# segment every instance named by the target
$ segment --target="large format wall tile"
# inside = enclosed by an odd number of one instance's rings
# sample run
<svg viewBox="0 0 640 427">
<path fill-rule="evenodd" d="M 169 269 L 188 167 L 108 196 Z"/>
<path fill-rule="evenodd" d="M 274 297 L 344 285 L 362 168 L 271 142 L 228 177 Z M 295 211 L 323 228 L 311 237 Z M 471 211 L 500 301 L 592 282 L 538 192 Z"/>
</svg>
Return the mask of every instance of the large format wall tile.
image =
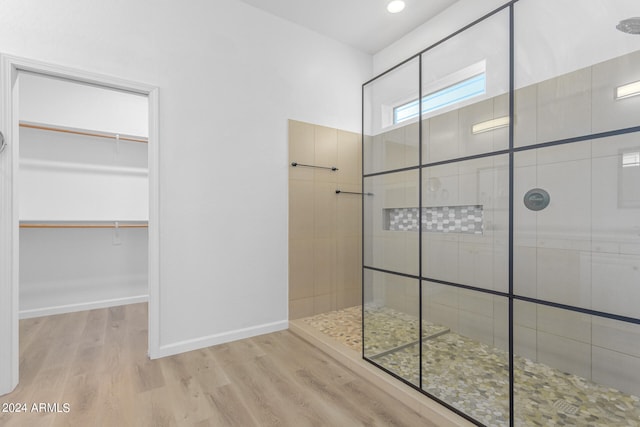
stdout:
<svg viewBox="0 0 640 427">
<path fill-rule="evenodd" d="M 640 395 L 640 358 L 620 353 L 607 349 L 599 347 L 593 347 L 593 379 L 595 382 L 613 387 L 623 392 L 638 396 Z"/>
<path fill-rule="evenodd" d="M 289 167 L 289 319 L 296 319 L 361 303 L 361 195 L 336 194 L 336 188 L 345 191 L 360 192 L 362 172 L 360 134 L 289 120 L 289 161 L 310 165 L 339 167 L 337 171 L 300 167 Z"/>
<path fill-rule="evenodd" d="M 537 298 L 558 303 L 583 307 L 589 307 L 591 303 L 591 253 L 572 250 L 537 248 Z"/>
<path fill-rule="evenodd" d="M 535 144 L 538 140 L 537 131 L 537 124 L 538 120 L 537 111 L 537 87 L 532 85 L 516 90 L 514 94 L 514 146 L 518 147 Z"/>
<path fill-rule="evenodd" d="M 546 306 L 537 305 L 537 329 L 544 332 L 568 338 L 588 344 L 591 343 L 591 316 L 581 313 L 564 310 Z"/>
<path fill-rule="evenodd" d="M 592 337 L 593 345 L 635 357 L 640 359 L 640 325 L 623 322 L 594 316 L 592 320 Z"/>
<path fill-rule="evenodd" d="M 493 326 L 493 313 L 491 312 L 487 315 L 483 315 L 466 311 L 460 311 L 459 316 L 459 333 L 462 335 L 490 346 L 493 346 L 494 335 Z"/>
<path fill-rule="evenodd" d="M 636 96 L 623 99 L 616 99 L 615 95 L 617 87 L 640 80 L 640 50 L 636 52 L 594 65 L 592 69 L 592 124 L 594 133 L 636 126 L 640 125 L 640 97 Z"/>
<path fill-rule="evenodd" d="M 640 285 L 640 256 L 616 254 L 593 253 L 592 278 L 593 298 L 592 309 L 625 316 L 640 318 Z"/>
<path fill-rule="evenodd" d="M 537 349 L 538 361 L 567 373 L 571 373 L 587 379 L 591 379 L 591 345 L 568 338 L 540 331 L 537 331 Z"/>
<path fill-rule="evenodd" d="M 542 82 L 537 85 L 537 142 L 542 142 L 558 140 L 576 136 L 587 135 L 591 134 L 591 68 L 586 68 Z"/>
</svg>

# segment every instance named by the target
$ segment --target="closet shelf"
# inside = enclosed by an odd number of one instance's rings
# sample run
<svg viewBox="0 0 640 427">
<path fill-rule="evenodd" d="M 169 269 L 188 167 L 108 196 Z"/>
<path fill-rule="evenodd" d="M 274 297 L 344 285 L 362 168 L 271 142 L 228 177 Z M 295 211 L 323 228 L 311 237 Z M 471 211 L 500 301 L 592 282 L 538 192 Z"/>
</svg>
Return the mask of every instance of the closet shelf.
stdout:
<svg viewBox="0 0 640 427">
<path fill-rule="evenodd" d="M 112 166 L 93 164 L 87 164 L 67 162 L 24 158 L 20 160 L 20 167 L 25 168 L 35 169 L 56 170 L 101 173 L 108 174 L 120 174 L 129 175 L 148 176 L 148 169 L 146 168 L 119 166 Z"/>
<path fill-rule="evenodd" d="M 102 138 L 141 143 L 148 143 L 148 138 L 139 136 L 113 133 L 68 127 L 39 123 L 21 121 L 19 124 L 20 127 L 40 130 L 57 132 L 88 136 Z"/>
<path fill-rule="evenodd" d="M 41 220 L 39 221 L 20 221 L 20 228 L 109 228 L 113 229 L 118 228 L 120 229 L 125 228 L 148 228 L 148 221 L 83 221 L 51 221 Z"/>
</svg>

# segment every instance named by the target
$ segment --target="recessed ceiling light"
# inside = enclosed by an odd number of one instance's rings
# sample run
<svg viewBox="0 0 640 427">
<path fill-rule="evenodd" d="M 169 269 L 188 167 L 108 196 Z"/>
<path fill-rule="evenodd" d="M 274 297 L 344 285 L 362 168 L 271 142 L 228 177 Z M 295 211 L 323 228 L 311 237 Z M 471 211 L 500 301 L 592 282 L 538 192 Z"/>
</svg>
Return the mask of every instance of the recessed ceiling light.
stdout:
<svg viewBox="0 0 640 427">
<path fill-rule="evenodd" d="M 630 34 L 636 34 L 636 35 L 640 34 L 640 17 L 633 17 L 620 21 L 616 28 L 620 31 Z"/>
<path fill-rule="evenodd" d="M 391 13 L 397 13 L 402 11 L 405 7 L 405 2 L 401 0 L 394 0 L 390 2 L 389 2 L 387 6 L 387 10 Z"/>
</svg>

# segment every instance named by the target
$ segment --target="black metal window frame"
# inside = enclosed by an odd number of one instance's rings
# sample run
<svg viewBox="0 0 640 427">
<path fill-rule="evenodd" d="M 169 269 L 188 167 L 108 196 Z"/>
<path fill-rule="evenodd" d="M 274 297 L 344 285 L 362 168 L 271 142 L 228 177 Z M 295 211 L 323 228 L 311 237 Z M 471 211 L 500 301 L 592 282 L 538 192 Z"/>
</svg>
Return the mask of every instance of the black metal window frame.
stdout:
<svg viewBox="0 0 640 427">
<path fill-rule="evenodd" d="M 428 47 L 374 77 L 362 84 L 362 164 L 365 165 L 365 91 L 367 86 L 411 61 L 418 60 L 418 70 L 419 99 L 422 100 L 422 55 L 427 52 L 502 11 L 508 8 L 509 14 L 509 112 L 508 148 L 484 153 L 422 164 L 423 135 L 422 122 L 422 105 L 420 100 L 418 123 L 419 146 L 418 151 L 419 160 L 418 165 L 370 173 L 362 173 L 362 188 L 365 189 L 365 178 L 418 170 L 418 204 L 422 208 L 422 170 L 436 166 L 501 155 L 508 155 L 509 204 L 508 225 L 508 293 L 423 276 L 422 247 L 422 221 L 418 221 L 418 276 L 379 268 L 365 264 L 365 197 L 362 198 L 362 327 L 362 358 L 388 374 L 423 394 L 476 425 L 486 427 L 483 423 L 423 389 L 422 321 L 419 321 L 419 386 L 414 384 L 366 356 L 364 335 L 365 321 L 365 271 L 371 271 L 413 279 L 417 281 L 419 288 L 419 318 L 423 319 L 422 296 L 422 281 L 435 283 L 451 287 L 470 290 L 506 298 L 508 302 L 509 402 L 509 426 L 513 427 L 515 422 L 514 411 L 514 301 L 521 301 L 623 322 L 640 325 L 640 318 L 631 317 L 519 295 L 514 293 L 514 261 L 513 257 L 514 241 L 514 159 L 515 153 L 639 132 L 640 126 L 636 126 L 603 132 L 550 141 L 518 147 L 514 147 L 514 96 L 515 88 L 514 13 L 515 5 L 521 0 L 511 0 Z"/>
</svg>

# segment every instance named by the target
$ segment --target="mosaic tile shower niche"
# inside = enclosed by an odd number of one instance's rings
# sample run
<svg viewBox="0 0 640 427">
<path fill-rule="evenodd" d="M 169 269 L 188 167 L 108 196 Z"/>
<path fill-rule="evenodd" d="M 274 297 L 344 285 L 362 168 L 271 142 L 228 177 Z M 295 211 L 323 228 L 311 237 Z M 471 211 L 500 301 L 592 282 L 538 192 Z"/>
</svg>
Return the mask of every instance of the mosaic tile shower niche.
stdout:
<svg viewBox="0 0 640 427">
<path fill-rule="evenodd" d="M 601 1 L 513 0 L 485 13 L 465 29 L 451 28 L 451 35 L 363 84 L 363 190 L 376 196 L 362 198 L 363 252 L 363 358 L 478 426 L 640 426 L 640 223 L 638 142 L 640 135 L 640 36 L 625 34 L 619 19 L 637 15 L 637 0 L 609 1 L 604 9 Z M 542 188 L 551 201 L 539 211 L 526 207 L 526 193 Z M 562 21 L 566 15 L 590 29 L 576 37 L 573 28 Z M 455 22 L 460 9 L 446 9 L 442 19 Z"/>
<path fill-rule="evenodd" d="M 483 234 L 483 209 L 482 205 L 472 205 L 470 206 L 453 206 L 431 207 L 423 207 L 421 218 L 423 232 L 459 233 L 474 234 Z M 383 210 L 383 229 L 391 231 L 419 231 L 418 221 L 419 208 L 388 208 Z"/>
</svg>

